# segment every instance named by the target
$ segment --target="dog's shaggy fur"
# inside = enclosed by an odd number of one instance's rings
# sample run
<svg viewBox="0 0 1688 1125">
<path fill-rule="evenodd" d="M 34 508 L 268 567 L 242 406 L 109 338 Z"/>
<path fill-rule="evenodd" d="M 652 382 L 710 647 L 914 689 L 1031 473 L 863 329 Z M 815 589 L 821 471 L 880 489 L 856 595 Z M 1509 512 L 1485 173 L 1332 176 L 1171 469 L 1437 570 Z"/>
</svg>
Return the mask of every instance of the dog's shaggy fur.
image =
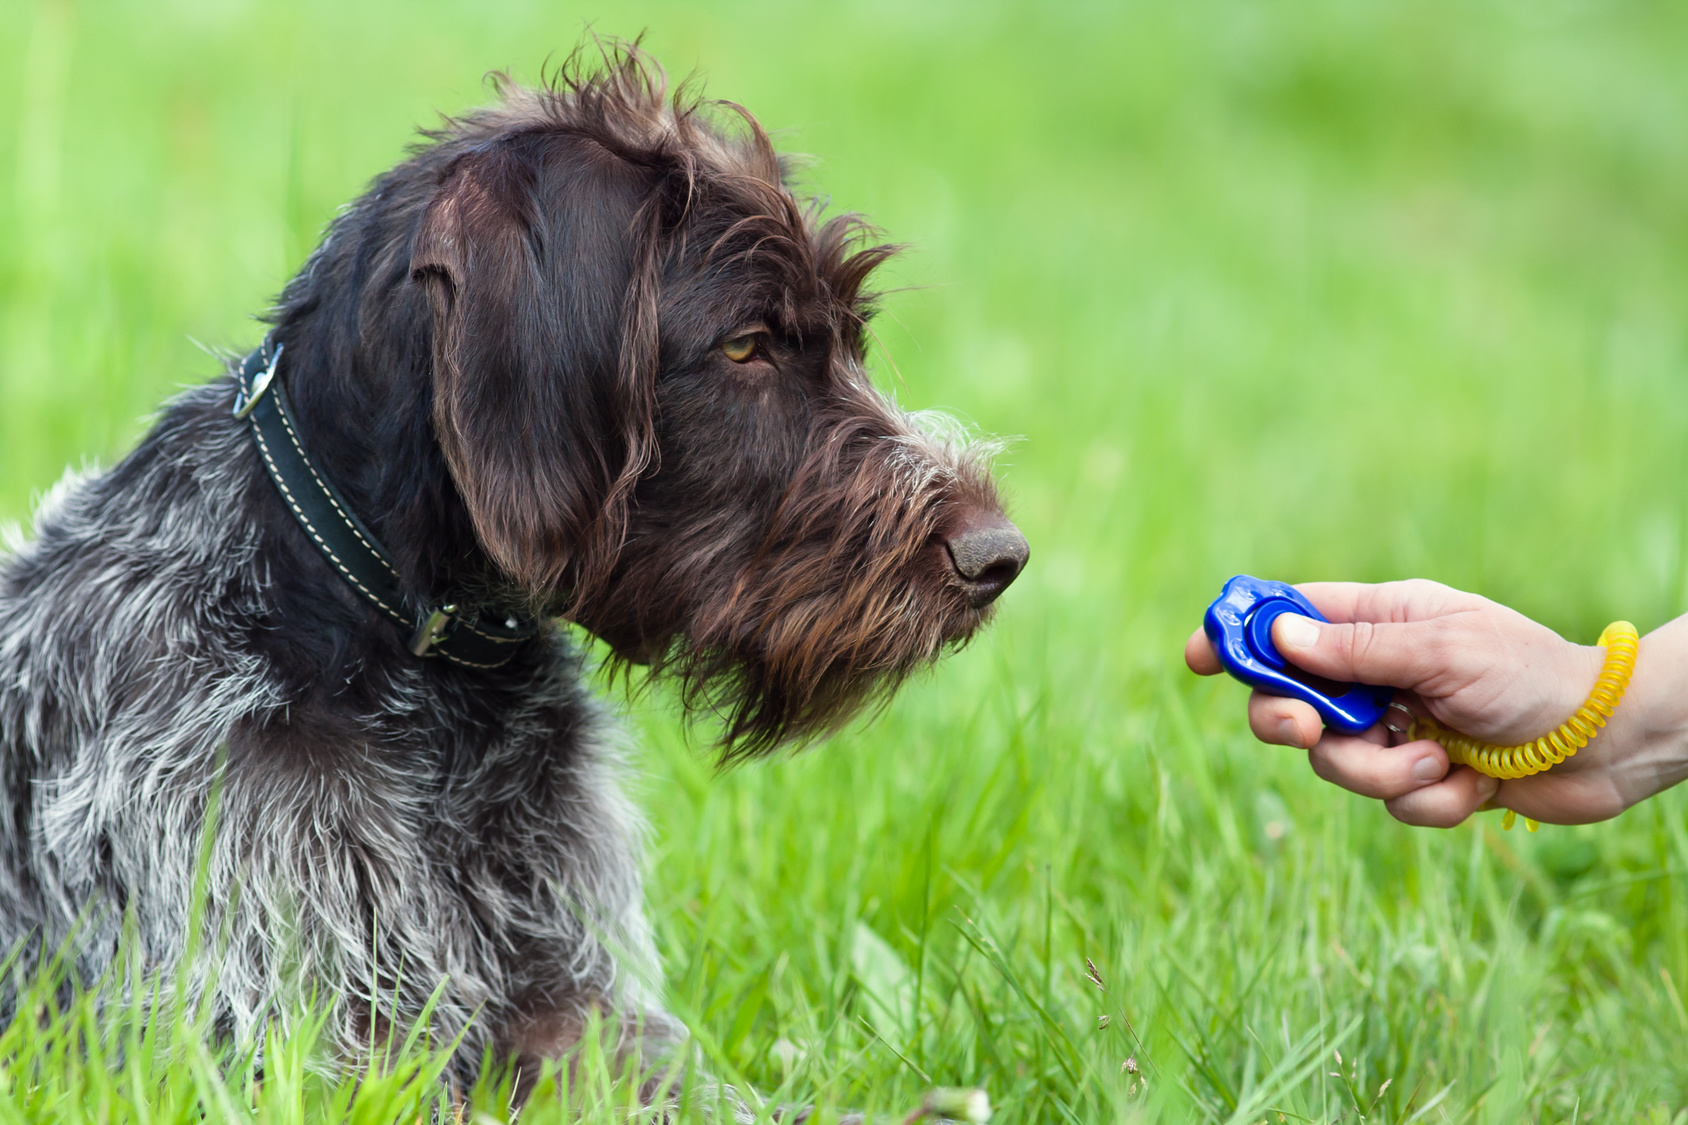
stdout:
<svg viewBox="0 0 1688 1125">
<path fill-rule="evenodd" d="M 975 450 L 939 437 L 872 389 L 862 368 L 868 273 L 886 256 L 850 217 L 822 222 L 789 193 L 778 156 L 749 115 L 664 95 L 659 71 L 629 47 L 590 72 L 571 66 L 542 90 L 505 87 L 500 106 L 448 122 L 337 219 L 272 315 L 284 383 L 308 450 L 393 553 L 417 606 L 467 599 L 573 621 L 608 641 L 619 659 L 674 676 L 689 707 L 718 719 L 729 758 L 819 736 L 975 631 L 1025 558 Z M 583 688 L 582 656 L 558 628 L 546 628 L 506 666 L 486 672 L 410 655 L 394 628 L 327 566 L 281 502 L 223 378 L 177 398 L 137 449 L 111 472 L 69 478 L 40 503 L 33 542 L 15 541 L 0 571 L 0 937 L 51 949 L 71 936 L 84 975 L 110 964 L 128 913 L 145 963 L 186 973 L 231 1035 L 247 1033 L 313 990 L 333 1003 L 332 1044 L 350 1058 L 392 1019 L 414 1020 L 443 980 L 431 1020 L 440 1042 L 462 1032 L 465 1077 L 487 1049 L 519 1060 L 566 1050 L 589 1012 L 640 1023 L 648 1040 L 680 1034 L 660 1010 L 640 884 L 639 819 L 620 791 L 619 729 Z M 216 970 L 181 965 L 203 834 L 208 931 L 227 942 Z"/>
</svg>

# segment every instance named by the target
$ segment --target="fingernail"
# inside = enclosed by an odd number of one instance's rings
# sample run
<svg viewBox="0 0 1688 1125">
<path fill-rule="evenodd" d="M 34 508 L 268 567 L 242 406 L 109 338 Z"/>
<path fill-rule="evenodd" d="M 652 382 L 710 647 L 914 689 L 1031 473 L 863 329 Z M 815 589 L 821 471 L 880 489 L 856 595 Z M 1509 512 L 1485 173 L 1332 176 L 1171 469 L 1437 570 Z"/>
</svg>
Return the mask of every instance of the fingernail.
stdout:
<svg viewBox="0 0 1688 1125">
<path fill-rule="evenodd" d="M 1282 744 L 1298 748 L 1305 748 L 1300 737 L 1300 727 L 1296 722 L 1290 719 L 1283 719 L 1279 725 L 1279 731 Z"/>
<path fill-rule="evenodd" d="M 1319 627 L 1311 618 L 1297 614 L 1284 614 L 1275 621 L 1273 630 L 1278 644 L 1282 647 L 1294 649 L 1307 649 L 1315 646 L 1319 638 Z"/>
<path fill-rule="evenodd" d="M 1477 784 L 1477 791 L 1482 800 L 1487 801 L 1496 795 L 1501 784 L 1500 779 L 1480 774 Z"/>
<path fill-rule="evenodd" d="M 1445 772 L 1443 764 L 1436 756 L 1428 755 L 1415 762 L 1411 769 L 1413 779 L 1425 782 L 1434 781 L 1442 777 Z"/>
</svg>

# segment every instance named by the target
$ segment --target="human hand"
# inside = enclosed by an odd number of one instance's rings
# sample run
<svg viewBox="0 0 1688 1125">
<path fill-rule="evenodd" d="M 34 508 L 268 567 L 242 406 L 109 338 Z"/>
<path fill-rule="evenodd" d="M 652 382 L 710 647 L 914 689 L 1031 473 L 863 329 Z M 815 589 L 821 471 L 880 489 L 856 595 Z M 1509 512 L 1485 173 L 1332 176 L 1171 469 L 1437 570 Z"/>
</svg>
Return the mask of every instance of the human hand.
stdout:
<svg viewBox="0 0 1688 1125">
<path fill-rule="evenodd" d="M 1272 626 L 1273 643 L 1291 664 L 1328 679 L 1397 687 L 1398 701 L 1454 730 L 1496 745 L 1519 745 L 1557 727 L 1586 699 L 1601 669 L 1605 650 L 1572 644 L 1529 618 L 1482 597 L 1423 580 L 1380 584 L 1312 583 L 1298 587 L 1330 621 L 1327 625 L 1299 615 L 1281 615 Z M 1390 813 L 1408 824 L 1451 827 L 1490 802 L 1547 823 L 1582 823 L 1606 819 L 1688 775 L 1688 630 L 1688 618 L 1681 618 L 1645 638 L 1630 687 L 1606 728 L 1577 754 L 1547 772 L 1504 782 L 1449 763 L 1444 748 L 1428 739 L 1400 743 L 1381 725 L 1356 737 L 1324 729 L 1316 710 L 1300 701 L 1254 692 L 1247 705 L 1251 730 L 1263 742 L 1306 748 L 1318 776 L 1362 795 L 1383 799 Z M 1204 632 L 1198 629 L 1185 646 L 1186 663 L 1200 675 L 1223 670 Z"/>
</svg>

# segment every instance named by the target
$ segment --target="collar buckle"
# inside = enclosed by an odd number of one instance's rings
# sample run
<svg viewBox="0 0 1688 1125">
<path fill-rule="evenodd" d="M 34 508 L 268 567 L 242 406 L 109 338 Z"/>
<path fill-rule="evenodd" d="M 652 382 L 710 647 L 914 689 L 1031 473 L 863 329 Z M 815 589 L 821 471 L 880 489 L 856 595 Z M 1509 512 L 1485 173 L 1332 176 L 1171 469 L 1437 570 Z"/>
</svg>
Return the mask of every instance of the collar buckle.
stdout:
<svg viewBox="0 0 1688 1125">
<path fill-rule="evenodd" d="M 409 649 L 415 656 L 426 656 L 432 647 L 440 641 L 455 622 L 457 610 L 455 603 L 439 607 L 429 612 L 422 618 L 409 642 Z"/>
</svg>

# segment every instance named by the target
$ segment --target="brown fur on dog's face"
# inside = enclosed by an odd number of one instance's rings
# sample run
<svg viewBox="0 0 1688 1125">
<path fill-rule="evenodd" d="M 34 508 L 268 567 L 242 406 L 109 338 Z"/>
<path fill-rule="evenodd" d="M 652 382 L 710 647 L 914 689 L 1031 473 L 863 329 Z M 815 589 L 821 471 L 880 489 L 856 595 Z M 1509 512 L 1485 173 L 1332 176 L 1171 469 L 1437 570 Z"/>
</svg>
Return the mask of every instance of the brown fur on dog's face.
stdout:
<svg viewBox="0 0 1688 1125">
<path fill-rule="evenodd" d="M 507 92 L 505 106 L 451 125 L 431 154 L 446 154 L 412 244 L 411 273 L 432 307 L 435 428 L 480 544 L 503 573 L 534 599 L 553 602 L 610 643 L 619 657 L 679 676 L 688 707 L 721 713 L 726 752 L 745 755 L 823 733 L 976 630 L 989 615 L 988 602 L 1024 562 L 1023 546 L 985 593 L 961 575 L 950 542 L 962 527 L 1006 525 L 980 452 L 933 435 L 871 387 L 863 366 L 868 274 L 893 251 L 864 243 L 865 228 L 851 216 L 821 221 L 785 187 L 779 158 L 749 114 L 705 116 L 697 103 L 665 100 L 659 71 L 629 48 L 594 77 L 566 72 L 553 90 Z"/>
</svg>

